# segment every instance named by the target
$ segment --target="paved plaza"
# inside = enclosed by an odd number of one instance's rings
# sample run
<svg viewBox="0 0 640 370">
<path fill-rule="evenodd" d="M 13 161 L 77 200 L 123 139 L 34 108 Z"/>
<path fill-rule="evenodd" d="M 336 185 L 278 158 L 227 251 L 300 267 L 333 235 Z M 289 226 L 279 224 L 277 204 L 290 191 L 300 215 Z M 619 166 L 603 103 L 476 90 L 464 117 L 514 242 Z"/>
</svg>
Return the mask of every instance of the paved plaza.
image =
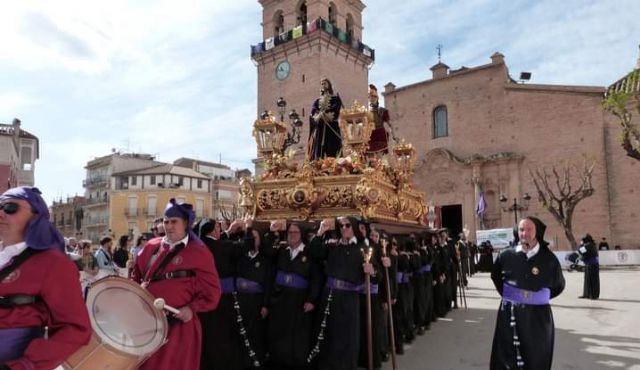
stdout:
<svg viewBox="0 0 640 370">
<path fill-rule="evenodd" d="M 640 370 L 640 268 L 601 270 L 601 298 L 596 301 L 578 299 L 582 292 L 583 273 L 564 273 L 567 284 L 564 292 L 552 302 L 556 328 L 556 339 L 553 368 L 558 370 L 581 369 L 625 369 Z M 406 370 L 423 369 L 454 370 L 488 369 L 496 312 L 500 300 L 487 273 L 480 273 L 470 279 L 467 294 L 468 309 L 453 310 L 447 317 L 438 321 L 425 335 L 418 338 L 398 359 L 399 369 Z M 383 369 L 391 369 L 391 362 L 384 364 Z"/>
</svg>

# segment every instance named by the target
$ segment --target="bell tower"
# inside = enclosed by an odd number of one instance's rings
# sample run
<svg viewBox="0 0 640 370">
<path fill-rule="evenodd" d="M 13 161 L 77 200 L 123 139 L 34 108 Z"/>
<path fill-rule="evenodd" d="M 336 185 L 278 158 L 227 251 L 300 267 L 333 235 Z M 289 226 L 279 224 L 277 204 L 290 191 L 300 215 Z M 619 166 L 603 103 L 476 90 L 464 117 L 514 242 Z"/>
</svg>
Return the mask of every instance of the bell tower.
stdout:
<svg viewBox="0 0 640 370">
<path fill-rule="evenodd" d="M 314 100 L 320 95 L 320 80 L 325 76 L 332 82 L 334 91 L 340 95 L 345 106 L 349 108 L 355 99 L 366 105 L 368 82 L 368 71 L 375 58 L 375 50 L 362 43 L 362 12 L 366 6 L 359 0 L 258 0 L 263 9 L 262 15 L 263 41 L 251 46 L 251 57 L 257 69 L 258 81 L 257 115 L 266 110 L 271 111 L 279 120 L 282 112 L 283 119 L 289 122 L 289 114 L 293 109 L 297 112 L 303 124 L 299 143 L 291 147 L 297 149 L 296 159 L 300 159 L 307 142 L 309 125 L 309 113 Z M 276 102 L 281 96 L 286 102 L 286 107 L 277 107 Z"/>
</svg>

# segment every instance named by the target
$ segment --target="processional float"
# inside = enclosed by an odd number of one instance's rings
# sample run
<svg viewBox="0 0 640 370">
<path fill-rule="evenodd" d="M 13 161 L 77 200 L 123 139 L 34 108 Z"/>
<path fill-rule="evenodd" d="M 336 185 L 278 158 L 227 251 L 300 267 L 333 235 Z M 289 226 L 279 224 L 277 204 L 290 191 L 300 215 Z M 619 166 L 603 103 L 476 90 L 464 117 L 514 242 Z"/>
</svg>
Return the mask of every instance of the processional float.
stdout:
<svg viewBox="0 0 640 370">
<path fill-rule="evenodd" d="M 375 223 L 423 228 L 426 211 L 425 194 L 412 188 L 411 178 L 416 157 L 415 150 L 411 144 L 402 140 L 389 150 L 392 154 L 389 159 L 367 156 L 366 152 L 374 123 L 373 113 L 356 101 L 351 108 L 340 110 L 339 125 L 342 141 L 342 155 L 337 158 L 329 157 L 312 161 L 306 160 L 300 165 L 295 164 L 284 152 L 283 147 L 287 139 L 288 123 L 277 120 L 272 113 L 266 112 L 255 121 L 253 133 L 258 149 L 258 153 L 264 164 L 264 173 L 254 178 L 243 178 L 240 182 L 239 206 L 258 221 L 282 219 L 305 221 L 316 221 L 328 218 L 348 215 L 365 217 Z"/>
</svg>

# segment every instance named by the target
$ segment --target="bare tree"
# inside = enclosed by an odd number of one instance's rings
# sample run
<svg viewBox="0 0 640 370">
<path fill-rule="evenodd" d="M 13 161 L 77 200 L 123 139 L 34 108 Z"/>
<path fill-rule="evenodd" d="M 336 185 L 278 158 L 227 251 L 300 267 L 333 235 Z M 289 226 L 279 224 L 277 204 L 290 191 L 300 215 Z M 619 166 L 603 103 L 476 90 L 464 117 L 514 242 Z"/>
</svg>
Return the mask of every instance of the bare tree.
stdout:
<svg viewBox="0 0 640 370">
<path fill-rule="evenodd" d="M 223 204 L 223 202 L 217 201 L 216 204 L 216 209 L 218 209 L 222 218 L 229 224 L 235 220 L 242 218 L 242 211 L 236 203 L 228 205 Z"/>
<path fill-rule="evenodd" d="M 563 227 L 566 237 L 570 243 L 573 250 L 577 250 L 577 243 L 572 230 L 573 215 L 575 208 L 580 201 L 595 194 L 592 185 L 592 176 L 595 165 L 595 160 L 588 164 L 586 160 L 581 167 L 567 162 L 559 166 L 553 165 L 549 168 L 537 168 L 533 170 L 529 169 L 529 173 L 532 178 L 538 194 L 538 200 L 545 209 L 550 212 L 559 224 Z"/>
<path fill-rule="evenodd" d="M 630 157 L 640 161 L 640 131 L 637 126 L 632 121 L 634 109 L 640 118 L 640 69 L 637 69 L 609 89 L 604 104 L 605 109 L 617 117 L 622 128 L 621 139 L 623 148 Z"/>
</svg>

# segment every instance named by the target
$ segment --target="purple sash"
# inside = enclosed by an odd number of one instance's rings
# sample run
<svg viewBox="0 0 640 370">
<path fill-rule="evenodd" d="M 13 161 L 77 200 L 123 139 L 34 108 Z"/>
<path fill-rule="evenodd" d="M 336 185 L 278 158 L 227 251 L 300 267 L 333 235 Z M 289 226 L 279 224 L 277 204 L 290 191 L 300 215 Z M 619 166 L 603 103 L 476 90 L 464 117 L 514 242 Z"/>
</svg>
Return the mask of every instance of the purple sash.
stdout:
<svg viewBox="0 0 640 370">
<path fill-rule="evenodd" d="M 397 283 L 400 284 L 409 283 L 412 276 L 412 273 L 409 273 L 397 272 L 396 279 Z"/>
<path fill-rule="evenodd" d="M 257 282 L 240 277 L 238 277 L 236 281 L 237 291 L 241 293 L 248 293 L 252 294 L 259 293 L 263 293 L 263 288 L 261 284 Z"/>
<path fill-rule="evenodd" d="M 421 266 L 421 267 L 418 271 L 418 273 L 422 273 L 431 272 L 431 266 L 432 265 L 428 264 L 426 265 Z"/>
<path fill-rule="evenodd" d="M 584 260 L 584 263 L 587 265 L 594 265 L 599 264 L 599 257 L 595 256 L 588 259 Z"/>
<path fill-rule="evenodd" d="M 26 348 L 32 339 L 43 336 L 44 330 L 40 327 L 30 327 L 26 328 L 20 328 L 0 329 L 0 363 L 21 358 Z"/>
<path fill-rule="evenodd" d="M 300 289 L 306 289 L 309 284 L 307 279 L 298 274 L 294 273 L 289 273 L 282 271 L 277 271 L 276 280 L 276 284 L 287 287 L 291 288 Z"/>
<path fill-rule="evenodd" d="M 372 295 L 377 294 L 378 294 L 379 290 L 379 288 L 378 284 L 370 284 L 370 292 Z M 364 284 L 363 283 L 360 287 L 360 294 L 366 294 L 366 285 Z"/>
<path fill-rule="evenodd" d="M 361 284 L 357 284 L 342 280 L 331 277 L 328 277 L 326 284 L 327 288 L 340 290 L 345 291 L 359 292 L 361 289 Z"/>
<path fill-rule="evenodd" d="M 550 289 L 546 288 L 543 288 L 538 291 L 532 291 L 521 289 L 505 283 L 503 286 L 503 290 L 502 297 L 504 300 L 512 303 L 516 303 L 530 305 L 545 305 L 549 304 L 550 298 Z"/>
<path fill-rule="evenodd" d="M 230 277 L 221 279 L 220 280 L 223 294 L 230 294 L 234 292 L 235 288 L 235 278 L 233 277 Z"/>
</svg>

